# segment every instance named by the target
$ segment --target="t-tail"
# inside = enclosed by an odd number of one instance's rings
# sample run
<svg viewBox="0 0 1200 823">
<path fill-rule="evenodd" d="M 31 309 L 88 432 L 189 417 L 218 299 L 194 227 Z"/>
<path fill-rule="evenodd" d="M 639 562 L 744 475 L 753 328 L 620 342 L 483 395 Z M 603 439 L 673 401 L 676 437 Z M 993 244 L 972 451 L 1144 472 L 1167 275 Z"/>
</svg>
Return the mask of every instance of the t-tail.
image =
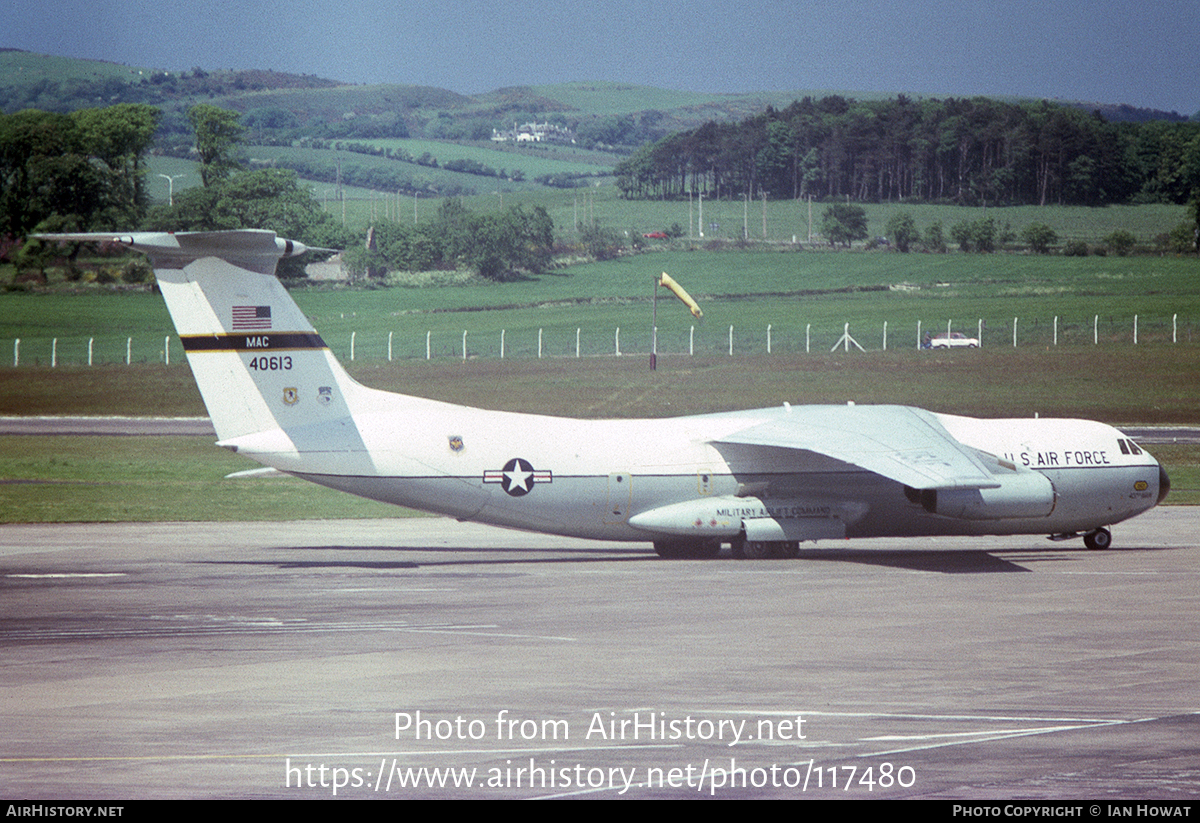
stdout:
<svg viewBox="0 0 1200 823">
<path fill-rule="evenodd" d="M 221 445 L 249 453 L 363 453 L 363 442 L 349 410 L 355 398 L 375 393 L 357 383 L 343 369 L 274 274 L 279 259 L 307 252 L 305 245 L 277 237 L 273 231 L 243 230 L 224 232 L 42 235 L 43 239 L 116 242 L 147 254 Z"/>
</svg>

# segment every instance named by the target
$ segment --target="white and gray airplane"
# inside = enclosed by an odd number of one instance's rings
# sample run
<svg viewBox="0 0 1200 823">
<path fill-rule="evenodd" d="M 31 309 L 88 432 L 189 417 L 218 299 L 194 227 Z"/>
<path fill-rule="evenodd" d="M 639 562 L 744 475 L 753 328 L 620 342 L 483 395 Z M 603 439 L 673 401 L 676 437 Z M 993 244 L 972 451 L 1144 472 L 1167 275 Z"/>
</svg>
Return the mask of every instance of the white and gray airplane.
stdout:
<svg viewBox="0 0 1200 823">
<path fill-rule="evenodd" d="M 1157 461 L 1116 428 L 1096 422 L 1070 419 L 976 419 L 899 406 L 791 406 L 664 419 L 586 420 L 483 410 L 367 388 L 350 378 L 274 275 L 277 262 L 307 249 L 265 230 L 227 232 L 41 235 L 43 239 L 117 242 L 147 254 L 222 446 L 287 474 L 372 499 L 501 527 L 613 541 L 651 541 L 662 557 L 709 557 L 729 543 L 736 557 L 794 557 L 802 541 L 885 536 L 1048 534 L 1053 540 L 1081 536 L 1090 549 L 1108 548 L 1112 526 L 1162 502 L 1170 480 Z"/>
</svg>

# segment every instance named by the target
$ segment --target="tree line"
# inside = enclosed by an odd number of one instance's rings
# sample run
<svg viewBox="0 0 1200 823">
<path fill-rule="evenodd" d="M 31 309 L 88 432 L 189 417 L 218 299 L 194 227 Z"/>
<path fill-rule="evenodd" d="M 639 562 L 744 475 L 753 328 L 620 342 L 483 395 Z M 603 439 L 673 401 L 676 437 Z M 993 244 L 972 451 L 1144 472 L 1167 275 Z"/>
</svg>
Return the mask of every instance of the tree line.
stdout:
<svg viewBox="0 0 1200 823">
<path fill-rule="evenodd" d="M 1109 123 L 1098 113 L 1047 102 L 1009 103 L 986 98 L 913 100 L 902 95 L 892 100 L 862 101 L 836 96 L 800 99 L 781 111 L 771 107 L 738 123 L 709 122 L 694 130 L 674 133 L 642 148 L 616 167 L 617 185 L 626 198 L 743 197 L 849 199 L 864 202 L 913 201 L 967 205 L 1095 205 L 1154 202 L 1183 203 L 1200 194 L 1200 124 L 1175 122 Z"/>
<path fill-rule="evenodd" d="M 48 231 L 65 230 L 105 229 L 138 224 L 145 212 L 147 201 L 145 182 L 145 157 L 153 142 L 159 116 L 157 108 L 140 104 L 122 104 L 100 109 L 84 109 L 65 114 L 28 110 L 0 116 L 0 235 L 21 236 L 37 225 Z"/>
<path fill-rule="evenodd" d="M 355 274 L 378 278 L 390 271 L 426 271 L 464 266 L 489 279 L 507 280 L 544 271 L 550 264 L 554 248 L 553 223 L 545 209 L 538 205 L 527 211 L 520 204 L 501 211 L 478 213 L 469 211 L 458 198 L 450 198 L 441 203 L 435 222 L 413 225 L 385 222 L 373 228 L 366 244 L 360 244 L 345 253 L 345 264 Z"/>
<path fill-rule="evenodd" d="M 120 104 L 103 108 L 78 110 L 69 114 L 29 110 L 0 116 L 0 235 L 9 238 L 7 245 L 32 232 L 128 230 L 132 229 L 199 230 L 265 228 L 321 246 L 336 238 L 336 228 L 306 187 L 301 187 L 293 173 L 279 170 L 245 172 L 238 152 L 244 132 L 237 114 L 203 103 L 188 111 L 203 185 L 177 194 L 172 204 L 151 208 L 146 189 L 146 157 L 153 144 L 161 112 L 146 104 Z"/>
</svg>

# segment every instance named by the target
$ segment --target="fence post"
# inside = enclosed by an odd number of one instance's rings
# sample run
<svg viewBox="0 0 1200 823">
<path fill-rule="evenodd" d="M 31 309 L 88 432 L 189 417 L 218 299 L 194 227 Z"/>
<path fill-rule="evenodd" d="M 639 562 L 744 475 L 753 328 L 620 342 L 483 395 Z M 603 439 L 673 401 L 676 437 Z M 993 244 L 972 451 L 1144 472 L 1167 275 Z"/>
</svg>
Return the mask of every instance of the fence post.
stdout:
<svg viewBox="0 0 1200 823">
<path fill-rule="evenodd" d="M 888 324 L 885 319 L 883 327 L 883 345 L 882 347 L 883 351 L 887 351 L 887 330 Z"/>
<path fill-rule="evenodd" d="M 810 339 L 811 323 L 806 324 L 806 353 L 810 353 Z"/>
<path fill-rule="evenodd" d="M 501 332 L 500 345 L 500 359 L 505 359 L 506 330 L 504 328 Z"/>
<path fill-rule="evenodd" d="M 621 354 L 619 342 L 620 328 L 616 326 L 615 337 L 615 355 L 620 356 Z"/>
<path fill-rule="evenodd" d="M 1094 345 L 1098 345 L 1098 314 L 1094 316 L 1093 331 Z"/>
<path fill-rule="evenodd" d="M 14 367 L 19 366 L 19 360 L 20 338 L 14 338 L 13 359 L 13 363 Z"/>
<path fill-rule="evenodd" d="M 1057 347 L 1058 339 L 1058 317 L 1056 314 L 1053 321 L 1053 345 Z"/>
<path fill-rule="evenodd" d="M 52 346 L 51 367 L 56 367 L 57 338 L 52 338 Z M 1135 324 L 1135 343 L 1136 341 L 1136 322 Z"/>
<path fill-rule="evenodd" d="M 1133 341 L 1134 345 L 1138 345 L 1138 316 L 1137 314 L 1134 315 L 1133 332 Z"/>
<path fill-rule="evenodd" d="M 1172 321 L 1172 343 L 1175 344 L 1177 343 L 1177 314 L 1174 313 Z"/>
<path fill-rule="evenodd" d="M 164 338 L 164 359 L 165 365 L 169 366 L 170 362 L 169 343 L 170 339 L 169 335 Z"/>
<path fill-rule="evenodd" d="M 431 359 L 431 331 L 427 331 L 426 340 L 426 357 L 427 361 Z"/>
<path fill-rule="evenodd" d="M 917 325 L 917 333 L 916 337 L 917 341 L 917 348 L 921 349 L 922 345 L 921 326 L 922 325 L 920 320 L 918 320 Z"/>
<path fill-rule="evenodd" d="M 978 321 L 977 334 L 977 339 L 979 343 L 980 348 L 982 348 L 982 335 L 983 321 L 981 317 Z"/>
<path fill-rule="evenodd" d="M 464 330 L 462 337 L 462 357 L 464 361 L 467 359 L 467 330 Z"/>
<path fill-rule="evenodd" d="M 126 365 L 131 365 L 131 337 L 127 337 L 126 356 Z"/>
<path fill-rule="evenodd" d="M 771 355 L 772 343 L 772 324 L 768 324 L 767 331 L 767 353 Z"/>
<path fill-rule="evenodd" d="M 729 330 L 729 356 L 733 357 L 733 325 L 730 325 Z"/>
<path fill-rule="evenodd" d="M 543 355 L 543 329 L 539 327 L 538 336 L 538 359 L 541 359 Z"/>
<path fill-rule="evenodd" d="M 87 363 L 90 368 L 93 364 L 93 351 L 94 337 L 89 337 L 88 346 L 88 354 Z"/>
<path fill-rule="evenodd" d="M 389 331 L 388 338 L 388 361 L 391 362 L 393 358 L 393 331 Z"/>
<path fill-rule="evenodd" d="M 1013 325 L 1013 347 L 1016 348 L 1017 346 L 1017 328 L 1018 318 L 1014 316 Z"/>
<path fill-rule="evenodd" d="M 576 354 L 577 360 L 581 355 L 581 346 L 580 341 L 581 329 L 577 327 L 576 338 Z"/>
<path fill-rule="evenodd" d="M 691 327 L 690 325 L 689 340 L 689 355 L 694 357 L 694 332 L 695 328 L 693 324 Z"/>
<path fill-rule="evenodd" d="M 352 363 L 355 359 L 356 337 L 356 331 L 352 331 L 350 347 L 350 360 Z"/>
</svg>

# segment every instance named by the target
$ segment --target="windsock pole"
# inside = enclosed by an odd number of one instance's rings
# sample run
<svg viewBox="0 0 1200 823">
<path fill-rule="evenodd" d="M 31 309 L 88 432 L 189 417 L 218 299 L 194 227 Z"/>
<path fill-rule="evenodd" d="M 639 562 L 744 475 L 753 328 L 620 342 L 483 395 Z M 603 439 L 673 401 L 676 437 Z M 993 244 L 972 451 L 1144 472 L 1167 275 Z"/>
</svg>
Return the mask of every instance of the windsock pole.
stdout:
<svg viewBox="0 0 1200 823">
<path fill-rule="evenodd" d="M 657 352 L 657 297 L 659 281 L 656 279 L 654 282 L 652 304 L 652 337 L 651 342 L 650 365 L 651 371 L 656 370 Z"/>
</svg>

